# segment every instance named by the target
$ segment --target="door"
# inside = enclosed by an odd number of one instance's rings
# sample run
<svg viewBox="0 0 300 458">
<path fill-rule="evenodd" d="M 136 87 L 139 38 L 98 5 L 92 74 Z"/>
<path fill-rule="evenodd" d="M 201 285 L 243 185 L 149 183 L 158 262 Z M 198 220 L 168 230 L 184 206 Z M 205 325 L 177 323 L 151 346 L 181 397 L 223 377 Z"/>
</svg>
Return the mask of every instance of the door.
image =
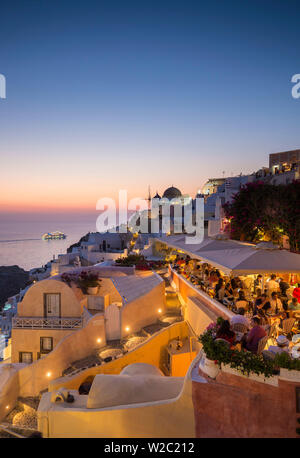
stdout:
<svg viewBox="0 0 300 458">
<path fill-rule="evenodd" d="M 105 310 L 105 321 L 106 339 L 107 341 L 112 340 L 117 340 L 121 338 L 120 314 L 120 308 L 115 304 L 110 304 Z"/>
<path fill-rule="evenodd" d="M 60 317 L 61 313 L 60 293 L 51 293 L 49 294 L 45 294 L 44 313 L 45 317 Z"/>
</svg>

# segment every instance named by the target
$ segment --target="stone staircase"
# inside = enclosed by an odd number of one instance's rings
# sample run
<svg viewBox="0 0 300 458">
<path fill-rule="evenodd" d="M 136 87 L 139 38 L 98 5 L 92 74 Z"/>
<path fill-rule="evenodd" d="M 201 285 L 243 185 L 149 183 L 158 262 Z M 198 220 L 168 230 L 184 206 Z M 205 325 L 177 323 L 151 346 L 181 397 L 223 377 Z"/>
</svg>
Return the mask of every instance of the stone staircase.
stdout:
<svg viewBox="0 0 300 458">
<path fill-rule="evenodd" d="M 24 438 L 29 437 L 32 435 L 38 436 L 37 423 L 37 410 L 40 400 L 40 396 L 38 397 L 18 398 L 15 408 L 9 413 L 5 419 L 0 425 L 0 437 L 9 437 Z"/>
</svg>

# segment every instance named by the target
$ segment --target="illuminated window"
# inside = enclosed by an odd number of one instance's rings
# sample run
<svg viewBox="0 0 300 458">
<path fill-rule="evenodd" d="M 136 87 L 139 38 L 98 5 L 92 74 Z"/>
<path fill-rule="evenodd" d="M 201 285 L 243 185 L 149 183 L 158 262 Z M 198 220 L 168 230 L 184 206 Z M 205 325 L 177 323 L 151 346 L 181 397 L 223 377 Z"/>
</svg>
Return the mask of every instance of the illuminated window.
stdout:
<svg viewBox="0 0 300 458">
<path fill-rule="evenodd" d="M 51 337 L 41 337 L 40 340 L 40 349 L 41 353 L 44 352 L 49 352 L 53 350 L 53 338 Z"/>
<path fill-rule="evenodd" d="M 20 363 L 24 363 L 31 364 L 33 360 L 32 352 L 20 352 L 19 355 L 19 361 Z"/>
</svg>

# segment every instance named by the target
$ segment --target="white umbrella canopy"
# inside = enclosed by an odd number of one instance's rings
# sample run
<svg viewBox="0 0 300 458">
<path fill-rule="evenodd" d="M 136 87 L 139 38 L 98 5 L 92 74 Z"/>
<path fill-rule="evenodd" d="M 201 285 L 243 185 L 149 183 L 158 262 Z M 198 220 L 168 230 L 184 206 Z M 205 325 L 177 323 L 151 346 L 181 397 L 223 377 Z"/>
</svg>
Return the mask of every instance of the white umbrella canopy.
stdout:
<svg viewBox="0 0 300 458">
<path fill-rule="evenodd" d="M 243 247 L 206 251 L 202 250 L 198 252 L 199 257 L 228 274 L 242 275 L 272 273 L 300 273 L 300 255 L 282 249 L 272 250 L 256 249 L 253 247 Z"/>
<path fill-rule="evenodd" d="M 300 274 L 300 255 L 283 249 L 272 250 L 256 249 L 254 253 L 234 267 L 233 273 L 241 275 L 244 274 L 263 273 L 289 273 Z"/>
<path fill-rule="evenodd" d="M 193 257 L 204 261 L 223 271 L 224 273 L 238 275 L 273 273 L 300 273 L 300 255 L 283 249 L 277 249 L 269 244 L 260 244 L 256 246 L 252 244 L 231 240 L 219 240 L 208 238 L 203 240 L 202 244 L 185 244 L 185 236 L 173 237 L 165 237 L 162 241 L 170 246 L 181 250 Z"/>
<path fill-rule="evenodd" d="M 221 270 L 228 275 L 235 269 L 235 267 L 248 258 L 250 254 L 252 254 L 251 248 L 246 250 L 242 248 L 230 248 L 226 249 L 224 248 L 222 249 L 206 251 L 198 250 L 197 256 L 208 263 Z"/>
</svg>

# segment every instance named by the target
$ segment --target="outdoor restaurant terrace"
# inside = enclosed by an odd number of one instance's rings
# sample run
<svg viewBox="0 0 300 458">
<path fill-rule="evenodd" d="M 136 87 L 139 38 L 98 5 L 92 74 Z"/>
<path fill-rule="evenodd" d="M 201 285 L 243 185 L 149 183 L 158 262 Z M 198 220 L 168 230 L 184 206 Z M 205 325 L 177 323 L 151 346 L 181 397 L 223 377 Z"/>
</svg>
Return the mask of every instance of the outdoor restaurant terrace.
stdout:
<svg viewBox="0 0 300 458">
<path fill-rule="evenodd" d="M 229 333 L 233 331 L 235 335 L 231 344 L 237 345 L 239 349 L 244 348 L 258 354 L 262 354 L 267 359 L 273 359 L 276 353 L 284 351 L 293 359 L 300 359 L 300 255 L 277 247 L 269 242 L 262 242 L 258 245 L 230 240 L 207 238 L 200 244 L 187 243 L 188 237 L 182 234 L 177 236 L 165 236 L 155 239 L 153 247 L 155 254 L 163 255 L 169 263 L 170 280 L 176 287 L 186 303 L 189 296 L 197 297 L 209 313 L 222 317 L 230 323 Z M 261 335 L 252 349 L 249 343 L 249 335 L 254 334 L 253 327 L 259 327 Z"/>
</svg>

